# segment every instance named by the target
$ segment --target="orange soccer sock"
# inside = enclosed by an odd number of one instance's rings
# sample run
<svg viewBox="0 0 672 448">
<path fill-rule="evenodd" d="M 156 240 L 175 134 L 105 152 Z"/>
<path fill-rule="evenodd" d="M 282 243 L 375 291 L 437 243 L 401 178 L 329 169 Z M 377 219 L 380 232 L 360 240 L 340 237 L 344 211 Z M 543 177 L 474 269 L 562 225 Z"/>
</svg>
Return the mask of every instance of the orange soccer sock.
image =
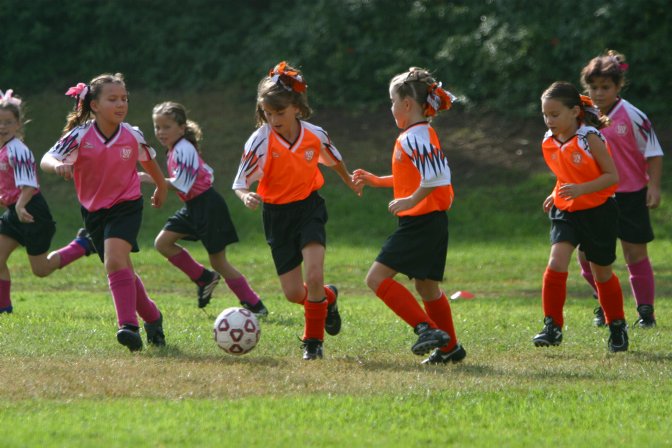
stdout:
<svg viewBox="0 0 672 448">
<path fill-rule="evenodd" d="M 307 299 L 304 303 L 304 309 L 305 325 L 303 339 L 304 341 L 308 339 L 316 339 L 322 341 L 324 340 L 324 335 L 325 323 L 327 312 L 327 300 L 323 300 L 319 302 L 312 302 Z"/>
<path fill-rule="evenodd" d="M 443 292 L 439 299 L 431 301 L 423 301 L 425 309 L 430 318 L 437 324 L 438 328 L 447 332 L 451 338 L 448 344 L 442 347 L 441 350 L 447 352 L 451 350 L 456 346 L 458 342 L 453 322 L 451 308 L 446 296 Z"/>
<path fill-rule="evenodd" d="M 336 299 L 336 296 L 333 290 L 325 285 L 324 288 L 325 294 L 328 304 L 329 305 L 333 304 Z"/>
<path fill-rule="evenodd" d="M 604 283 L 596 282 L 598 293 L 598 298 L 600 305 L 604 310 L 605 318 L 607 324 L 616 320 L 625 320 L 623 298 L 622 291 L 618 277 L 613 273 L 611 278 Z"/>
<path fill-rule="evenodd" d="M 566 297 L 566 285 L 568 274 L 567 272 L 560 272 L 554 271 L 547 267 L 543 277 L 542 294 L 542 306 L 545 317 L 551 316 L 556 326 L 562 327 L 564 323 L 563 310 Z"/>
<path fill-rule="evenodd" d="M 375 294 L 394 312 L 408 324 L 414 328 L 419 324 L 425 322 L 429 324 L 432 328 L 437 328 L 436 324 L 423 310 L 412 293 L 402 285 L 391 278 L 387 278 L 381 283 Z"/>
</svg>

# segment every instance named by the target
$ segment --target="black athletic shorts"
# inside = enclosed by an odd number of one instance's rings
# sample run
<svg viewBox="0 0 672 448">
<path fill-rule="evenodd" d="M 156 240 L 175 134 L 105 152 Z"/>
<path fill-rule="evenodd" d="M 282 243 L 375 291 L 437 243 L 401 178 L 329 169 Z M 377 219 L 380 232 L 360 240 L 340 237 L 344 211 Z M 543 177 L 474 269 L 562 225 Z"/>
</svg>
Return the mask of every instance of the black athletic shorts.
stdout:
<svg viewBox="0 0 672 448">
<path fill-rule="evenodd" d="M 444 276 L 449 236 L 448 227 L 448 217 L 446 211 L 437 211 L 423 215 L 399 217 L 397 229 L 386 241 L 377 257 L 376 261 L 388 267 L 413 279 L 442 281 Z"/>
<path fill-rule="evenodd" d="M 185 240 L 194 241 L 201 241 L 209 254 L 215 254 L 221 252 L 228 245 L 239 241 L 228 207 L 223 197 L 212 188 L 211 188 L 196 197 L 186 202 L 184 207 L 179 210 L 171 217 L 167 221 L 163 228 L 164 230 L 186 235 Z"/>
<path fill-rule="evenodd" d="M 648 188 L 643 189 L 635 192 L 616 193 L 615 197 L 619 208 L 619 226 L 618 237 L 623 241 L 635 244 L 645 244 L 653 241 L 654 235 L 650 220 L 649 209 L 646 205 L 646 200 Z"/>
<path fill-rule="evenodd" d="M 42 254 L 49 250 L 54 235 L 56 230 L 56 226 L 47 203 L 42 194 L 38 192 L 31 199 L 26 206 L 26 210 L 34 217 L 34 223 L 21 223 L 15 209 L 15 204 L 10 205 L 7 209 L 0 217 L 0 233 L 13 239 L 26 248 L 28 255 L 34 256 Z"/>
<path fill-rule="evenodd" d="M 300 265 L 303 261 L 302 250 L 308 243 L 317 243 L 326 247 L 326 233 L 325 226 L 328 219 L 326 206 L 322 197 L 315 191 L 305 199 L 287 204 L 263 204 L 263 222 L 266 240 L 270 247 L 277 274 L 281 275 L 290 271 Z"/>
<path fill-rule="evenodd" d="M 601 266 L 609 266 L 616 260 L 616 245 L 618 230 L 618 207 L 614 198 L 609 198 L 606 202 L 599 206 L 589 209 L 572 212 L 560 210 L 553 206 L 549 212 L 549 218 L 551 222 L 550 239 L 552 245 L 561 242 L 567 242 L 578 248 L 585 253 L 588 260 Z"/>
<path fill-rule="evenodd" d="M 137 242 L 137 238 L 140 228 L 142 220 L 143 202 L 143 198 L 141 197 L 136 200 L 126 201 L 117 204 L 107 209 L 101 209 L 94 212 L 89 212 L 82 206 L 81 212 L 85 227 L 89 233 L 97 253 L 102 261 L 104 261 L 104 240 L 111 238 L 118 238 L 127 241 L 132 247 L 132 252 L 139 252 L 139 248 Z"/>
</svg>

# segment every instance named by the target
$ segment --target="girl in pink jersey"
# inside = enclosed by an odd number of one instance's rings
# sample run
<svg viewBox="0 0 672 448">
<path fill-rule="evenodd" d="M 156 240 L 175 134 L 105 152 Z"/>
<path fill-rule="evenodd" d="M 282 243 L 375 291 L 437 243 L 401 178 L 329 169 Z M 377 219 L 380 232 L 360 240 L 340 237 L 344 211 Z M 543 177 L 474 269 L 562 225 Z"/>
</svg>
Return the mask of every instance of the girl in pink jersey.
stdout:
<svg viewBox="0 0 672 448">
<path fill-rule="evenodd" d="M 556 177 L 556 183 L 552 193 L 544 200 L 543 209 L 548 215 L 551 225 L 550 237 L 551 245 L 549 260 L 543 276 L 542 292 L 542 307 L 544 315 L 544 328 L 532 338 L 536 347 L 558 346 L 563 340 L 564 309 L 568 269 L 573 252 L 577 247 L 585 253 L 595 277 L 599 302 L 605 310 L 605 315 L 610 332 L 607 347 L 612 352 L 627 351 L 629 344 L 621 288 L 618 278 L 613 272 L 612 265 L 615 259 L 618 209 L 613 197 L 619 177 L 607 143 L 599 130 L 608 123 L 608 119 L 602 116 L 589 97 L 580 95 L 575 86 L 566 82 L 557 82 L 546 88 L 541 97 L 542 112 L 547 129 L 542 142 L 542 152 L 546 163 Z"/>
<path fill-rule="evenodd" d="M 198 285 L 198 306 L 203 309 L 209 302 L 214 288 L 222 275 L 230 289 L 236 294 L 242 306 L 260 317 L 267 316 L 268 310 L 242 274 L 227 260 L 225 249 L 227 245 L 237 242 L 238 238 L 225 201 L 213 187 L 213 171 L 202 159 L 198 146 L 201 136 L 201 130 L 198 124 L 187 118 L 187 112 L 183 105 L 173 102 L 165 102 L 155 106 L 153 110 L 154 131 L 157 138 L 167 150 L 168 186 L 175 190 L 185 205 L 170 218 L 154 241 L 156 249 Z M 181 239 L 202 242 L 208 252 L 210 263 L 214 271 L 209 270 L 193 259 L 187 250 L 176 243 Z M 145 173 L 140 173 L 142 181 L 152 182 L 152 178 Z"/>
<path fill-rule="evenodd" d="M 398 228 L 386 241 L 366 277 L 366 284 L 390 309 L 412 327 L 418 338 L 410 350 L 420 356 L 432 351 L 422 364 L 441 364 L 461 362 L 466 356 L 466 351 L 458 342 L 453 322 L 450 304 L 440 285 L 444 275 L 449 236 L 447 210 L 452 206 L 453 194 L 450 168 L 435 131 L 430 124 L 430 119 L 440 111 L 449 109 L 454 99 L 426 69 L 412 67 L 391 79 L 389 90 L 393 117 L 398 128 L 402 130 L 395 143 L 392 159 L 392 175 L 380 177 L 360 169 L 353 171 L 356 183 L 369 186 L 393 188 L 394 198 L 388 205 L 388 211 L 398 217 Z M 415 288 L 423 301 L 424 311 L 411 292 L 394 278 L 400 272 L 415 280 Z"/>
<path fill-rule="evenodd" d="M 358 192 L 362 189 L 355 186 L 338 150 L 334 147 L 325 131 L 321 128 L 305 121 L 312 113 L 307 100 L 305 80 L 301 72 L 284 62 L 280 62 L 258 83 L 256 113 L 258 128 L 247 141 L 233 188 L 246 207 L 254 210 L 262 204 L 264 230 L 284 294 L 288 301 L 301 305 L 304 309 L 303 360 L 314 360 L 323 357 L 324 331 L 333 336 L 340 332 L 341 320 L 337 303 L 338 291 L 334 285 L 324 285 L 324 260 L 326 248 L 326 236 L 325 225 L 328 219 L 325 201 L 317 192 L 325 182 L 317 163 L 330 166 L 353 191 Z M 250 191 L 251 185 L 258 181 L 257 191 Z"/>
<path fill-rule="evenodd" d="M 47 204 L 39 189 L 35 160 L 33 154 L 21 139 L 24 121 L 21 99 L 13 95 L 12 89 L 5 92 L 0 91 L 0 205 L 8 209 L 0 218 L 0 314 L 12 312 L 10 272 L 7 263 L 11 253 L 21 245 L 25 246 L 33 274 L 39 277 L 44 277 L 82 257 L 93 252 L 93 246 L 84 229 L 80 229 L 78 235 L 69 245 L 51 253 L 47 252 L 55 232 L 55 224 Z"/>
<path fill-rule="evenodd" d="M 639 317 L 635 325 L 645 329 L 656 326 L 654 311 L 654 273 L 648 256 L 647 245 L 654 237 L 648 210 L 658 208 L 661 199 L 662 149 L 651 124 L 646 115 L 626 100 L 619 97 L 625 82 L 625 74 L 628 68 L 623 55 L 611 50 L 605 54 L 592 59 L 582 70 L 581 81 L 584 88 L 604 115 L 609 117 L 611 125 L 602 131 L 609 144 L 621 180 L 615 194 L 620 213 L 618 235 L 629 274 L 629 278 Z M 595 280 L 583 253 L 579 252 L 579 259 L 584 277 L 595 291 Z M 601 307 L 596 307 L 594 323 L 598 326 L 604 326 L 604 313 Z"/>
<path fill-rule="evenodd" d="M 74 181 L 85 226 L 101 259 L 104 263 L 118 320 L 117 341 L 132 351 L 141 350 L 143 345 L 136 313 L 143 319 L 148 343 L 155 346 L 165 346 L 161 314 L 155 303 L 148 297 L 141 279 L 134 271 L 129 252 L 138 252 L 137 238 L 142 218 L 143 200 L 136 166 L 138 161 L 157 185 L 152 198 L 152 205 L 159 208 L 164 202 L 167 192 L 164 176 L 155 159 L 155 151 L 146 143 L 141 131 L 124 122 L 128 109 L 128 95 L 122 74 L 102 74 L 87 84 L 80 83 L 65 94 L 76 98 L 75 110 L 69 114 L 62 138 L 42 157 L 41 169 Z"/>
</svg>

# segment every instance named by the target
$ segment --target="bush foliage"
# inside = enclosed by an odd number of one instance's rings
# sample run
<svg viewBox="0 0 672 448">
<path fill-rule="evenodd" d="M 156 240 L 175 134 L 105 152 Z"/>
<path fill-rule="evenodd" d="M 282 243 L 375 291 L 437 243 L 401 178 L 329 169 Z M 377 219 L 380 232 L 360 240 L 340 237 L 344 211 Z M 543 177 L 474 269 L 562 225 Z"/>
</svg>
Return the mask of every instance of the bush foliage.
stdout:
<svg viewBox="0 0 672 448">
<path fill-rule="evenodd" d="M 361 109 L 385 102 L 387 81 L 395 74 L 415 64 L 432 69 L 445 85 L 469 104 L 495 110 L 522 113 L 536 112 L 538 95 L 552 81 L 562 79 L 577 82 L 580 69 L 592 57 L 611 47 L 625 53 L 630 65 L 628 94 L 648 113 L 664 112 L 664 94 L 669 88 L 672 59 L 659 56 L 672 53 L 669 25 L 672 15 L 668 0 L 575 0 L 559 1 L 485 0 L 453 1 L 431 0 L 321 0 L 295 2 L 288 0 L 161 0 L 70 0 L 62 3 L 49 0 L 0 0 L 2 20 L 0 88 L 12 87 L 21 92 L 61 89 L 102 72 L 124 72 L 131 88 L 201 90 L 215 86 L 238 87 L 251 96 L 260 77 L 279 60 L 285 59 L 304 69 L 311 89 L 311 101 L 319 105 L 346 106 Z"/>
</svg>

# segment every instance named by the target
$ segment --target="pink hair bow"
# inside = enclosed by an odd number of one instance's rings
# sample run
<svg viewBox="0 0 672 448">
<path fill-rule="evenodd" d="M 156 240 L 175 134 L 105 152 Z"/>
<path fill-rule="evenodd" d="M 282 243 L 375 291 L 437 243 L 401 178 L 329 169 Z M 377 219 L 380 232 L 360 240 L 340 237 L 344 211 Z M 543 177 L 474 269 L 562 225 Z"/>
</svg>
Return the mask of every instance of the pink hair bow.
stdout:
<svg viewBox="0 0 672 448">
<path fill-rule="evenodd" d="M 81 101 L 84 100 L 89 91 L 89 86 L 83 83 L 79 83 L 75 86 L 69 88 L 65 94 L 68 96 L 75 98 Z"/>
<path fill-rule="evenodd" d="M 16 106 L 20 106 L 21 102 L 22 102 L 20 98 L 13 97 L 13 91 L 12 89 L 8 89 L 4 94 L 0 89 L 0 101 L 15 105 Z"/>
<path fill-rule="evenodd" d="M 452 104 L 457 98 L 451 93 L 442 88 L 442 82 L 434 83 L 428 87 L 427 104 L 425 111 L 425 115 L 429 117 L 435 116 L 438 111 L 451 109 Z"/>
</svg>

